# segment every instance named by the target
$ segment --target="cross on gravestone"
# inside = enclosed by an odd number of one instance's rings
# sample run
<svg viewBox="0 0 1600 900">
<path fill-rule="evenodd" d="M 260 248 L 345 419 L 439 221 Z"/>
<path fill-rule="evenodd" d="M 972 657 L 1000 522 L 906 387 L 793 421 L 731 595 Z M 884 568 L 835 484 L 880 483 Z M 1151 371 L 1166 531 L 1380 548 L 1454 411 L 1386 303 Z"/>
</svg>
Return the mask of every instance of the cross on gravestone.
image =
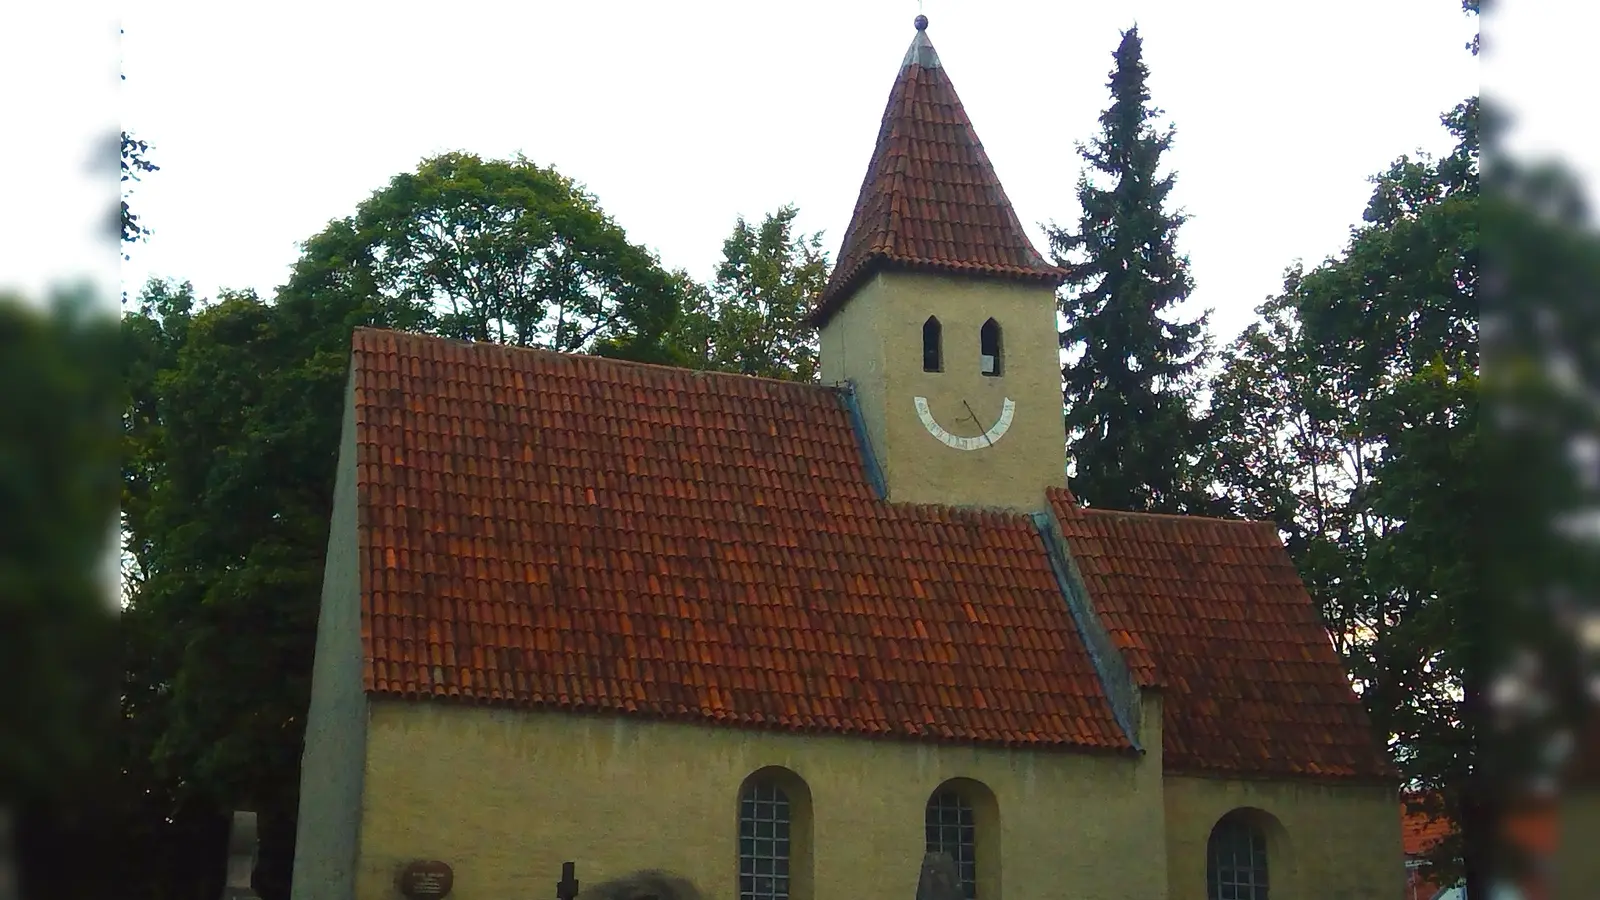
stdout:
<svg viewBox="0 0 1600 900">
<path fill-rule="evenodd" d="M 916 894 L 916 900 L 964 900 L 957 867 L 952 857 L 945 852 L 927 852 L 924 858 Z"/>
<path fill-rule="evenodd" d="M 257 817 L 255 812 L 235 811 L 230 831 L 227 865 L 227 878 L 222 895 L 222 900 L 259 900 L 259 896 L 253 889 L 251 882 L 257 859 Z"/>
<path fill-rule="evenodd" d="M 579 891 L 579 883 L 575 876 L 575 862 L 568 861 L 563 863 L 561 880 L 556 885 L 558 900 L 575 900 Z"/>
</svg>

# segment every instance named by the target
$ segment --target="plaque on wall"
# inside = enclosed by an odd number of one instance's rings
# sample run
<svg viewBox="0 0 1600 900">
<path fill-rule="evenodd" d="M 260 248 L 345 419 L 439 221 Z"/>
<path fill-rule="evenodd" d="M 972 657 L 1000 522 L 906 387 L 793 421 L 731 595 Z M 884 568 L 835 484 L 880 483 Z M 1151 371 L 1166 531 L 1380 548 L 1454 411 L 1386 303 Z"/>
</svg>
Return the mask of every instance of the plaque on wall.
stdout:
<svg viewBox="0 0 1600 900">
<path fill-rule="evenodd" d="M 397 886 L 401 894 L 412 900 L 437 900 L 448 895 L 453 885 L 453 871 L 449 865 L 441 861 L 414 861 L 403 866 L 397 879 Z"/>
</svg>

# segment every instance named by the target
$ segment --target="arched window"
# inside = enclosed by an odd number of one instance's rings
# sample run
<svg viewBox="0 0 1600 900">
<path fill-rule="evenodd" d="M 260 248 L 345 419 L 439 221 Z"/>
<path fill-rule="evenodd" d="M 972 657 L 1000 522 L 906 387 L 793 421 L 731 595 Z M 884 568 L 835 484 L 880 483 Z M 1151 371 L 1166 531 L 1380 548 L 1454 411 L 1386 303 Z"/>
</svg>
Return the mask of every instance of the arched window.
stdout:
<svg viewBox="0 0 1600 900">
<path fill-rule="evenodd" d="M 976 900 L 978 875 L 977 858 L 978 841 L 977 817 L 973 806 L 962 793 L 950 787 L 944 787 L 934 793 L 927 803 L 925 815 L 926 852 L 943 852 L 954 860 L 963 896 L 969 900 Z"/>
<path fill-rule="evenodd" d="M 1001 327 L 995 319 L 990 318 L 983 325 L 980 332 L 980 372 L 986 376 L 998 376 L 1002 374 L 1003 364 L 1003 349 Z"/>
<path fill-rule="evenodd" d="M 925 372 L 942 372 L 942 326 L 936 317 L 930 316 L 923 325 L 923 364 Z"/>
<path fill-rule="evenodd" d="M 1207 848 L 1207 900 L 1268 900 L 1268 866 L 1266 833 L 1237 810 L 1223 817 L 1212 830 Z"/>
<path fill-rule="evenodd" d="M 809 789 L 799 777 L 789 770 L 775 767 L 759 771 L 746 780 L 740 791 L 738 834 L 739 900 L 807 900 L 810 896 L 810 840 L 811 818 Z"/>
</svg>

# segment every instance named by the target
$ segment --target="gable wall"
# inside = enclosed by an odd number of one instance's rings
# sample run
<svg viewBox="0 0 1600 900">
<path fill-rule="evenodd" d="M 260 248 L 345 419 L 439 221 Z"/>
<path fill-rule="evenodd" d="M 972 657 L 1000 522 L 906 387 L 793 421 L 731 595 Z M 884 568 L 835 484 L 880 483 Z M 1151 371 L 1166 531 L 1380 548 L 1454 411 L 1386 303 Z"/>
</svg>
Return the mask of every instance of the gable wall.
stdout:
<svg viewBox="0 0 1600 900">
<path fill-rule="evenodd" d="M 355 420 L 353 382 L 347 389 L 316 644 L 311 694 L 302 762 L 296 844 L 291 893 L 292 900 L 345 900 L 353 895 L 357 834 L 360 813 L 367 704 L 362 685 L 360 615 Z"/>
<path fill-rule="evenodd" d="M 737 897 L 737 800 L 746 777 L 768 766 L 782 766 L 802 778 L 811 797 L 812 837 L 811 891 L 797 890 L 794 899 L 914 896 L 924 844 L 924 804 L 948 778 L 973 778 L 992 792 L 999 821 L 999 890 L 984 889 L 983 900 L 1164 898 L 1165 874 L 1159 865 L 1124 865 L 1117 860 L 1158 860 L 1164 857 L 1159 753 L 1140 758 L 1054 752 L 1043 753 L 834 736 L 812 736 L 632 719 L 373 699 L 367 754 L 357 897 L 391 899 L 397 866 L 416 858 L 445 860 L 455 868 L 454 900 L 549 896 L 564 860 L 574 860 L 585 885 L 644 867 L 663 867 L 689 876 L 712 898 Z M 980 854 L 994 851 L 993 830 L 979 837 Z M 1159 704 L 1152 704 L 1155 726 L 1154 745 L 1159 747 Z"/>
<path fill-rule="evenodd" d="M 1327 900 L 1361 900 L 1402 897 L 1405 878 L 1397 791 L 1385 786 L 1167 776 L 1165 784 L 1169 900 L 1206 900 L 1206 848 L 1213 825 L 1228 812 L 1241 808 L 1264 811 L 1280 826 L 1267 829 L 1269 885 L 1272 897 L 1315 897 Z"/>
</svg>

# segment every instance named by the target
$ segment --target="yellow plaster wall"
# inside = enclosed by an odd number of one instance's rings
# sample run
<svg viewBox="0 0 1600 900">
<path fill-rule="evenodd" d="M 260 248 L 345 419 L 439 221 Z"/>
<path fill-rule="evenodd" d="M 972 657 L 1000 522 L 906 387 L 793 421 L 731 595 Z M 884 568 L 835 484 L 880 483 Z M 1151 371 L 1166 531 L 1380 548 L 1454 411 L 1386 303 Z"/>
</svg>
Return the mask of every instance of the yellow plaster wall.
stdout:
<svg viewBox="0 0 1600 900">
<path fill-rule="evenodd" d="M 1212 827 L 1226 813 L 1239 808 L 1264 811 L 1282 828 L 1267 830 L 1269 882 L 1272 898 L 1317 898 L 1321 900 L 1385 900 L 1402 896 L 1405 879 L 1397 791 L 1381 786 L 1231 780 L 1173 776 L 1164 779 L 1170 900 L 1206 900 L 1206 848 Z"/>
<path fill-rule="evenodd" d="M 1047 286 L 914 273 L 885 272 L 867 281 L 821 331 L 820 353 L 824 382 L 855 381 L 871 441 L 885 474 L 891 501 L 999 507 L 1030 511 L 1045 508 L 1044 488 L 1065 485 L 1065 446 L 1054 291 Z M 933 418 L 947 431 L 961 437 L 982 435 L 999 417 L 1006 397 L 1017 405 L 1011 427 L 995 445 L 972 451 L 949 448 L 928 433 L 913 404 L 915 396 L 927 397 Z M 983 376 L 979 368 L 981 326 L 992 316 L 1002 325 L 1004 365 L 1000 377 Z M 939 318 L 943 331 L 943 372 L 925 373 L 922 368 L 922 328 L 929 315 Z"/>
<path fill-rule="evenodd" d="M 1007 900 L 1071 897 L 1077 900 L 1162 900 L 1165 884 L 1159 753 L 1144 758 L 1016 751 L 858 738 L 808 736 L 610 717 L 568 715 L 378 700 L 371 707 L 356 896 L 364 900 L 395 899 L 395 868 L 413 858 L 443 859 L 455 868 L 454 900 L 550 897 L 563 860 L 577 861 L 580 880 L 589 884 L 642 867 L 665 867 L 692 877 L 712 899 L 737 897 L 737 802 L 740 785 L 756 770 L 779 765 L 803 777 L 812 798 L 812 899 L 796 894 L 796 900 L 914 897 L 924 845 L 924 805 L 935 789 L 951 778 L 973 778 L 993 791 L 1000 821 L 1001 891 Z"/>
</svg>

